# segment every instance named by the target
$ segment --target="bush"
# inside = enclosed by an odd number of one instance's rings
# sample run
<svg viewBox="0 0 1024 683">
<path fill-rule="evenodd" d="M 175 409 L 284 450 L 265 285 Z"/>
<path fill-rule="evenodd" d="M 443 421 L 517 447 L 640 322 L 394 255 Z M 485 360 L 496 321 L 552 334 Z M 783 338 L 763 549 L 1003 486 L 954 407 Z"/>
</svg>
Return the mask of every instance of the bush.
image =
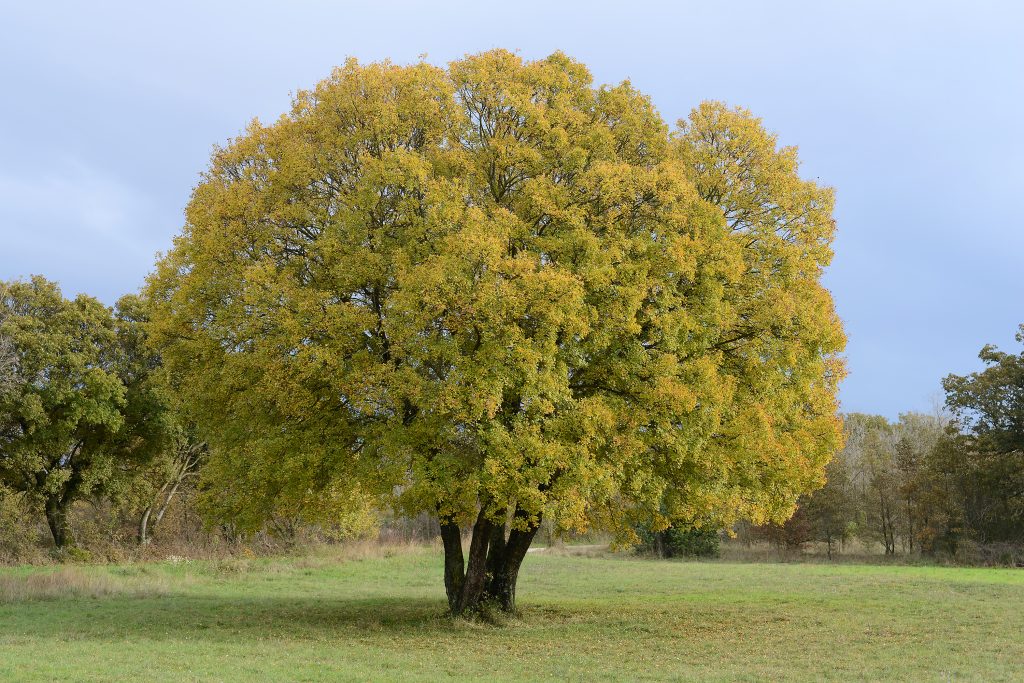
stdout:
<svg viewBox="0 0 1024 683">
<path fill-rule="evenodd" d="M 638 551 L 642 553 L 653 554 L 663 558 L 682 557 L 718 557 L 720 552 L 720 543 L 719 530 L 712 528 L 680 527 L 670 527 L 664 530 L 655 532 L 645 529 L 637 529 L 642 542 L 638 546 Z"/>
<path fill-rule="evenodd" d="M 20 562 L 36 562 L 44 560 L 46 555 L 42 542 L 49 542 L 48 531 L 39 523 L 43 513 L 24 494 L 14 493 L 0 486 L 0 564 Z"/>
</svg>

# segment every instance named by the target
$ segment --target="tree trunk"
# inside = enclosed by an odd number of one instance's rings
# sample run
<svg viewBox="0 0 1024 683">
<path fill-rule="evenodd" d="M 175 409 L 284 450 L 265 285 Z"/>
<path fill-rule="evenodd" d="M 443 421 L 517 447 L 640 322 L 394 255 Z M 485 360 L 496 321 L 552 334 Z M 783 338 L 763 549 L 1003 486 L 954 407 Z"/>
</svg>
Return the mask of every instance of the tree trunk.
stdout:
<svg viewBox="0 0 1024 683">
<path fill-rule="evenodd" d="M 673 555 L 671 539 L 671 526 L 665 529 L 656 533 L 655 538 L 655 550 L 657 555 L 664 559 L 670 559 Z"/>
<path fill-rule="evenodd" d="M 146 508 L 140 520 L 138 536 L 139 545 L 146 545 L 149 541 L 149 533 L 154 531 L 161 522 L 183 480 L 188 473 L 184 471 L 177 476 L 166 495 L 163 494 L 167 488 L 168 484 L 161 488 L 153 502 Z M 160 500 L 155 517 L 151 515 Z"/>
<path fill-rule="evenodd" d="M 479 606 L 486 587 L 486 566 L 487 552 L 493 523 L 487 518 L 486 508 L 481 508 L 474 526 L 466 565 L 465 576 L 458 602 L 456 614 L 460 614 L 476 611 Z"/>
<path fill-rule="evenodd" d="M 473 528 L 468 557 L 464 559 L 461 541 L 461 531 L 455 522 L 441 521 L 442 539 L 445 551 L 445 585 L 450 611 L 453 616 L 461 616 L 478 612 L 483 604 L 488 602 L 507 614 L 515 611 L 516 586 L 521 565 L 539 528 L 539 519 L 525 529 L 512 529 L 506 537 L 505 524 L 492 522 L 482 508 Z M 527 524 L 527 515 L 517 508 L 516 515 L 521 524 Z"/>
<path fill-rule="evenodd" d="M 525 516 L 518 509 L 516 515 L 522 522 L 529 524 L 525 530 L 513 528 L 505 540 L 503 527 L 501 537 L 502 544 L 501 561 L 496 563 L 494 570 L 491 574 L 487 594 L 504 613 L 515 613 L 516 588 L 520 567 L 539 528 L 539 518 L 533 525 L 526 522 Z"/>
<path fill-rule="evenodd" d="M 157 513 L 156 517 L 153 521 L 153 526 L 154 528 L 161 523 L 162 520 L 184 478 L 184 474 L 176 480 L 164 499 Z"/>
<path fill-rule="evenodd" d="M 457 613 L 464 580 L 464 559 L 462 545 L 461 530 L 457 523 L 450 520 L 440 522 L 441 535 L 444 548 L 445 559 L 444 568 L 444 581 L 450 610 L 453 614 Z"/>
<path fill-rule="evenodd" d="M 148 524 L 150 516 L 152 512 L 153 506 L 149 505 L 144 511 L 140 520 L 138 532 L 138 541 L 140 545 L 145 545 L 149 543 L 148 530 Z"/>
<path fill-rule="evenodd" d="M 506 523 L 496 524 L 492 525 L 488 548 L 486 567 L 486 572 L 489 579 L 493 578 L 501 569 L 504 564 L 506 555 L 505 551 L 506 547 Z"/>
<path fill-rule="evenodd" d="M 56 548 L 61 549 L 72 542 L 68 520 L 68 507 L 62 499 L 54 496 L 47 499 L 45 503 L 45 514 Z"/>
<path fill-rule="evenodd" d="M 914 554 L 914 541 L 915 531 L 913 513 L 913 508 L 910 500 L 908 499 L 907 507 L 908 529 L 908 541 L 910 554 Z"/>
</svg>

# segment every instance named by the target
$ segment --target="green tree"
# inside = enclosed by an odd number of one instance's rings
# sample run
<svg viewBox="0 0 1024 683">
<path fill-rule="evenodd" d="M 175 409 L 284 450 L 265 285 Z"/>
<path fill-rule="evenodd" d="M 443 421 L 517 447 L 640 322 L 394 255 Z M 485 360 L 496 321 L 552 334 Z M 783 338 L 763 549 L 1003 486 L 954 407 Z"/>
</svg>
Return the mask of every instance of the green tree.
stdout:
<svg viewBox="0 0 1024 683">
<path fill-rule="evenodd" d="M 205 477 L 213 513 L 252 528 L 282 507 L 304 515 L 354 516 L 369 503 L 439 515 L 445 550 L 445 584 L 453 614 L 475 609 L 483 599 L 514 610 L 517 573 L 544 515 L 563 529 L 606 528 L 634 541 L 633 528 L 786 518 L 800 494 L 821 484 L 823 466 L 841 442 L 835 399 L 843 334 L 819 275 L 831 256 L 831 195 L 797 179 L 794 151 L 776 151 L 774 140 L 744 111 L 696 119 L 674 138 L 648 99 L 627 84 L 595 88 L 585 67 L 561 54 L 530 63 L 502 50 L 437 66 L 348 63 L 311 91 L 298 93 L 290 113 L 271 126 L 254 121 L 243 135 L 216 153 L 189 205 L 185 229 L 150 280 L 154 332 L 172 374 L 177 374 L 212 451 Z M 741 201 L 700 191 L 699 181 L 715 149 L 700 142 L 716 130 L 758 143 Z M 460 541 L 471 528 L 468 559 Z"/>
<path fill-rule="evenodd" d="M 932 469 L 929 464 L 944 430 L 943 419 L 937 416 L 918 413 L 905 413 L 900 415 L 896 430 L 897 439 L 894 447 L 897 475 L 897 488 L 900 501 L 901 534 L 907 551 L 924 550 L 924 544 L 930 536 L 929 525 L 933 516 L 931 491 L 936 485 Z"/>
<path fill-rule="evenodd" d="M 964 456 L 962 441 L 954 426 L 950 425 L 927 456 L 922 469 L 922 485 L 918 494 L 921 504 L 918 526 L 918 542 L 922 552 L 934 555 L 940 553 L 956 555 L 963 541 L 971 539 L 973 535 L 968 523 L 967 508 L 978 509 L 977 502 L 981 501 L 984 494 L 978 484 L 973 462 Z"/>
<path fill-rule="evenodd" d="M 841 450 L 826 467 L 826 485 L 818 491 L 804 496 L 799 504 L 799 509 L 807 516 L 811 539 L 825 543 L 828 559 L 832 558 L 838 547 L 844 545 L 855 527 L 856 513 L 856 500 L 852 485 L 849 465 Z"/>
<path fill-rule="evenodd" d="M 37 276 L 28 281 L 0 282 L 0 337 L 8 339 L 16 353 L 19 371 L 13 388 L 0 398 L 0 482 L 12 490 L 24 493 L 41 504 L 57 548 L 73 543 L 68 517 L 73 502 L 106 492 L 122 483 L 135 463 L 146 459 L 161 442 L 162 424 L 160 406 L 147 386 L 151 359 L 126 312 L 133 305 L 128 298 L 117 314 L 93 298 L 82 295 L 71 301 L 64 299 L 57 285 Z"/>
<path fill-rule="evenodd" d="M 655 533 L 643 528 L 636 530 L 640 540 L 636 548 L 638 552 L 652 554 L 662 558 L 687 557 L 718 557 L 720 550 L 720 530 L 713 528 L 706 528 L 669 526 L 665 529 Z"/>
<path fill-rule="evenodd" d="M 965 522 L 973 534 L 981 543 L 1024 541 L 1024 351 L 1016 355 L 1000 351 L 989 344 L 978 355 L 987 367 L 982 371 L 963 376 L 949 375 L 943 381 L 947 406 L 954 414 L 953 429 L 947 443 L 943 444 L 946 453 L 947 471 L 955 476 Z M 1024 342 L 1024 324 L 1016 336 L 1017 342 Z"/>
<path fill-rule="evenodd" d="M 900 513 L 898 485 L 899 481 L 895 450 L 895 439 L 893 426 L 886 422 L 883 428 L 869 432 L 863 445 L 863 464 L 866 476 L 865 501 L 865 530 L 884 545 L 885 555 L 894 555 L 896 551 L 898 519 Z"/>
</svg>

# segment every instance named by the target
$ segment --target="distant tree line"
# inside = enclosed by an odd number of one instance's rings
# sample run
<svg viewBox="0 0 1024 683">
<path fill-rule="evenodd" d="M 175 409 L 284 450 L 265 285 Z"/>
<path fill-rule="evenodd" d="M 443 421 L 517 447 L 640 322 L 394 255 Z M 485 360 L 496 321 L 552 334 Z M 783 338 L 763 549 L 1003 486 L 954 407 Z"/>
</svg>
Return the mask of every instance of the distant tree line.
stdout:
<svg viewBox="0 0 1024 683">
<path fill-rule="evenodd" d="M 987 368 L 965 376 L 951 375 L 944 380 L 946 412 L 935 415 L 907 413 L 894 422 L 878 415 L 850 414 L 845 416 L 846 445 L 827 466 L 825 487 L 801 497 L 796 513 L 783 525 L 768 525 L 752 529 L 748 537 L 763 538 L 793 550 L 818 542 L 829 557 L 855 541 L 876 545 L 885 555 L 908 554 L 949 557 L 975 562 L 1019 563 L 1024 561 L 1024 385 L 1024 353 L 1013 355 L 987 345 L 979 355 Z M 1016 340 L 1024 341 L 1024 325 Z"/>
</svg>

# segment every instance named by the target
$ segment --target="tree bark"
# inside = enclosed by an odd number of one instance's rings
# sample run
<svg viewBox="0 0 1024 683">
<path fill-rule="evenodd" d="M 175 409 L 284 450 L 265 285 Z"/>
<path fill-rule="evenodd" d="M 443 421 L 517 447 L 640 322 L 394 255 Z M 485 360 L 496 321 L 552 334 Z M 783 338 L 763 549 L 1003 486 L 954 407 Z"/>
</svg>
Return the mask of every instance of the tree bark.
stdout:
<svg viewBox="0 0 1024 683">
<path fill-rule="evenodd" d="M 140 520 L 138 534 L 138 541 L 140 545 L 146 545 L 149 541 L 147 532 L 148 528 L 148 523 L 153 507 L 151 504 L 144 511 Z"/>
<path fill-rule="evenodd" d="M 492 527 L 489 541 L 486 564 L 486 573 L 489 578 L 494 577 L 504 564 L 505 560 L 506 536 L 506 523 L 495 523 Z"/>
<path fill-rule="evenodd" d="M 474 524 L 468 556 L 466 564 L 465 578 L 455 614 L 458 615 L 478 610 L 486 585 L 486 569 L 487 549 L 489 544 L 492 527 L 492 523 L 487 517 L 486 508 L 482 507 Z"/>
<path fill-rule="evenodd" d="M 514 528 L 509 532 L 507 540 L 504 539 L 500 563 L 496 563 L 494 571 L 491 573 L 487 592 L 488 598 L 493 600 L 501 611 L 514 614 L 516 607 L 516 588 L 520 567 L 540 526 L 539 516 L 535 523 L 530 524 L 521 510 L 516 510 L 516 519 L 527 524 L 527 529 Z M 502 538 L 505 530 L 502 528 Z"/>
<path fill-rule="evenodd" d="M 45 503 L 45 514 L 56 548 L 62 549 L 72 541 L 68 521 L 68 507 L 62 499 L 56 496 L 48 497 Z"/>
<path fill-rule="evenodd" d="M 445 561 L 444 566 L 444 581 L 450 610 L 454 615 L 457 611 L 465 577 L 464 570 L 464 558 L 462 546 L 461 529 L 455 522 L 449 519 L 440 521 L 441 536 L 444 548 Z"/>
</svg>

